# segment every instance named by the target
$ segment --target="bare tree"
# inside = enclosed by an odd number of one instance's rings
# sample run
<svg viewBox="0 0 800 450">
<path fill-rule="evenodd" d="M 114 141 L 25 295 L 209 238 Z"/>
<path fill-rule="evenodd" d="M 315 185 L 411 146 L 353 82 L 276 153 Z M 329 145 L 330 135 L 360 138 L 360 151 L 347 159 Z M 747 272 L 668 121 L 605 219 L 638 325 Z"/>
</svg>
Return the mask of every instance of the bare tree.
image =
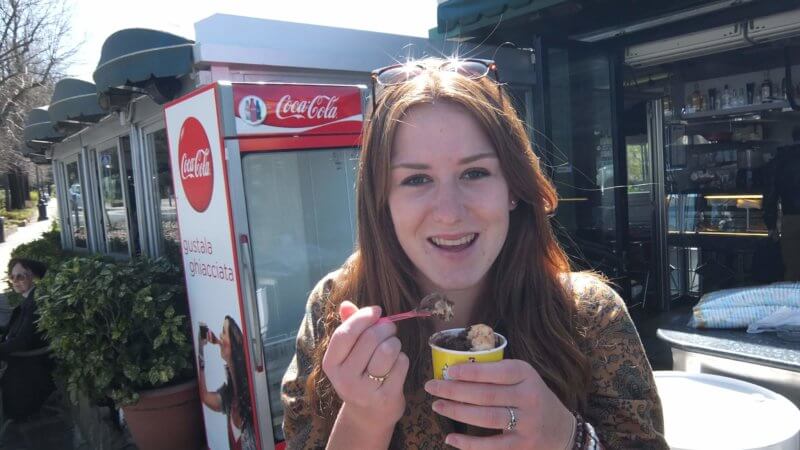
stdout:
<svg viewBox="0 0 800 450">
<path fill-rule="evenodd" d="M 8 186 L 12 191 L 12 206 L 19 207 L 20 194 L 23 200 L 27 197 L 27 175 L 34 172 L 32 163 L 18 152 L 23 147 L 22 133 L 26 117 L 31 108 L 48 104 L 55 81 L 62 76 L 67 61 L 77 50 L 66 42 L 70 31 L 69 12 L 64 0 L 0 0 L 0 173 L 8 174 Z"/>
</svg>

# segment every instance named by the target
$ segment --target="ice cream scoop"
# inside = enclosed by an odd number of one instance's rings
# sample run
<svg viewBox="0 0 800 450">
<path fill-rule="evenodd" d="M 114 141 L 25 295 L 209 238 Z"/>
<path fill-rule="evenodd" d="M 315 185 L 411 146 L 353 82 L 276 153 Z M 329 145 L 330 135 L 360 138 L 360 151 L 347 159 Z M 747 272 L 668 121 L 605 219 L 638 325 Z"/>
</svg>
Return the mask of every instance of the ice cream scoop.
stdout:
<svg viewBox="0 0 800 450">
<path fill-rule="evenodd" d="M 394 322 L 406 319 L 420 317 L 433 317 L 446 322 L 451 320 L 454 316 L 453 309 L 453 302 L 447 298 L 444 294 L 438 293 L 432 293 L 425 296 L 414 310 L 381 318 L 378 322 Z"/>
<path fill-rule="evenodd" d="M 470 326 L 466 329 L 467 333 L 467 338 L 470 343 L 472 351 L 478 351 L 489 350 L 495 348 L 496 344 L 495 334 L 492 328 L 484 324 L 476 324 Z"/>
<path fill-rule="evenodd" d="M 474 324 L 463 329 L 459 329 L 459 333 L 446 333 L 440 334 L 439 338 L 432 343 L 446 349 L 458 351 L 484 351 L 496 348 L 498 342 L 497 337 L 492 328 L 484 324 Z"/>
</svg>

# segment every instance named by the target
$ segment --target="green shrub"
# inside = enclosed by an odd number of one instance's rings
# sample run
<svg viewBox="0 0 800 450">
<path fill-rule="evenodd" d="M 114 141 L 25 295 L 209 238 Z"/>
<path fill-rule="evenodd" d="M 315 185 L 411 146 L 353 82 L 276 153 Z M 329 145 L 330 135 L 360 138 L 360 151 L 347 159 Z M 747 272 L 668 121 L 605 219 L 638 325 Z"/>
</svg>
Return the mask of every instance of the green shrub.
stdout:
<svg viewBox="0 0 800 450">
<path fill-rule="evenodd" d="M 73 255 L 64 251 L 61 246 L 60 233 L 58 230 L 51 230 L 43 233 L 41 238 L 30 242 L 18 245 L 11 253 L 11 258 L 27 258 L 37 260 L 47 264 L 49 268 L 55 267 L 64 260 Z"/>
<path fill-rule="evenodd" d="M 5 211 L 3 214 L 7 221 L 26 221 L 31 218 L 34 213 L 35 208 L 29 208 L 25 209 L 21 209 L 17 210 Z"/>
<path fill-rule="evenodd" d="M 138 391 L 162 386 L 190 378 L 194 372 L 192 347 L 183 278 L 178 268 L 163 258 L 155 260 L 140 258 L 127 262 L 113 262 L 96 257 L 75 257 L 64 262 L 41 281 L 37 290 L 40 317 L 39 328 L 45 333 L 57 363 L 57 375 L 65 381 L 71 397 L 76 400 L 78 392 L 84 392 L 97 403 L 111 398 L 118 407 L 138 401 Z"/>
</svg>

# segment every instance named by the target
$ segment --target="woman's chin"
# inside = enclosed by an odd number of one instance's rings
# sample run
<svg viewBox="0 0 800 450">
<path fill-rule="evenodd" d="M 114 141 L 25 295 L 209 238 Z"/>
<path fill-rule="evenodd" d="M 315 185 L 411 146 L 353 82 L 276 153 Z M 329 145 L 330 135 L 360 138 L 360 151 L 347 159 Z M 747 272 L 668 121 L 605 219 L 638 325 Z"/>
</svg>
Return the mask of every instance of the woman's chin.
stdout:
<svg viewBox="0 0 800 450">
<path fill-rule="evenodd" d="M 476 288 L 482 280 L 477 277 L 464 277 L 463 274 L 459 274 L 463 276 L 454 275 L 456 276 L 432 277 L 431 279 L 437 290 L 448 292 L 454 292 L 468 290 Z"/>
</svg>

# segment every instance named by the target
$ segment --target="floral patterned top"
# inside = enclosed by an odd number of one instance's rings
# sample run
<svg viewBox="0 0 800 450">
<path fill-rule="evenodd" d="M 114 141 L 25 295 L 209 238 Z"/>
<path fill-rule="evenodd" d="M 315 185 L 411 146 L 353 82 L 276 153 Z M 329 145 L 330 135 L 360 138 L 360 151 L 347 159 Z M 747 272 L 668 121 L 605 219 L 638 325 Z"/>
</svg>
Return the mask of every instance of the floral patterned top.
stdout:
<svg viewBox="0 0 800 450">
<path fill-rule="evenodd" d="M 592 378 L 584 419 L 593 426 L 604 447 L 610 449 L 669 449 L 664 438 L 662 411 L 651 368 L 636 330 L 623 301 L 609 286 L 592 276 L 575 273 L 570 275 L 571 288 L 583 319 L 590 324 L 580 345 L 582 350 L 590 359 Z M 298 334 L 296 353 L 283 379 L 282 400 L 284 407 L 284 432 L 288 449 L 300 449 L 325 448 L 328 439 L 325 429 L 306 400 L 305 386 L 307 377 L 311 373 L 313 350 L 323 331 L 321 319 L 322 304 L 335 278 L 335 272 L 322 280 L 310 295 L 305 315 Z M 446 448 L 444 441 L 447 434 L 456 431 L 454 422 L 433 412 L 431 408 L 432 398 L 423 389 L 406 397 L 406 412 L 396 426 L 389 447 L 393 449 L 415 448 L 424 449 Z"/>
</svg>

